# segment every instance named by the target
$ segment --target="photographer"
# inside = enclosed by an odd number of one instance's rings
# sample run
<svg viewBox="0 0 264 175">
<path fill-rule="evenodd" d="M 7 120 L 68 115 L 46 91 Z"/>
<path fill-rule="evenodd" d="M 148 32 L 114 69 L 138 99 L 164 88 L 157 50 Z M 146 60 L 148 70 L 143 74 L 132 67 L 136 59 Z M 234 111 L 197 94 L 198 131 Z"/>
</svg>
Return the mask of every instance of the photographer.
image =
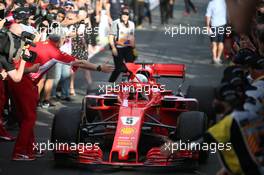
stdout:
<svg viewBox="0 0 264 175">
<path fill-rule="evenodd" d="M 0 138 L 4 139 L 5 140 L 14 140 L 14 137 L 13 137 L 4 130 L 3 125 L 2 118 L 1 114 L 2 114 L 4 108 L 5 96 L 4 82 L 2 81 L 6 78 L 7 74 L 11 81 L 15 83 L 21 81 L 24 70 L 25 64 L 25 60 L 21 59 L 18 69 L 15 69 L 14 65 L 12 64 L 14 63 L 13 58 L 18 59 L 14 61 L 18 61 L 19 58 L 21 54 L 21 35 L 23 31 L 21 26 L 18 24 L 12 24 L 9 31 L 0 30 L 0 35 L 1 42 L 0 47 L 0 70 L 2 70 L 0 76 L 0 108 Z M 26 51 L 28 56 L 29 55 L 29 51 Z"/>
<path fill-rule="evenodd" d="M 1 41 L 0 46 L 0 63 L 5 70 L 6 70 L 8 75 L 14 82 L 18 82 L 21 80 L 24 70 L 24 68 L 26 61 L 22 59 L 20 65 L 17 70 L 13 65 L 13 60 L 10 60 L 14 57 L 13 56 L 19 57 L 15 59 L 17 59 L 21 56 L 20 55 L 16 55 L 20 50 L 20 54 L 22 52 L 21 43 L 21 35 L 23 31 L 22 27 L 18 24 L 12 24 L 8 32 L 7 30 L 6 32 L 2 30 L 0 33 L 0 37 Z M 12 35 L 10 36 L 14 38 L 13 39 L 14 48 L 10 48 L 10 40 L 8 34 L 8 33 Z M 15 53 L 13 55 L 11 54 L 10 56 L 10 52 L 11 50 Z"/>
</svg>

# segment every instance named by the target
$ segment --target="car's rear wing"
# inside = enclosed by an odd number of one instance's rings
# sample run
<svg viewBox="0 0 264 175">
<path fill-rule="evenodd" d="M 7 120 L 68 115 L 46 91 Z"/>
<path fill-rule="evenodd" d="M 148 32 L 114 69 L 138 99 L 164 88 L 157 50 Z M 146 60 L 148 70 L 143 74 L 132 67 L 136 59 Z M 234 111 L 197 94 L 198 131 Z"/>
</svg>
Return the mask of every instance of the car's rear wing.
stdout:
<svg viewBox="0 0 264 175">
<path fill-rule="evenodd" d="M 169 77 L 184 78 L 185 76 L 185 65 L 183 64 L 163 64 L 157 63 L 159 64 L 145 63 L 127 63 L 126 65 L 129 71 L 133 73 L 133 74 L 137 74 L 138 72 L 147 71 L 154 77 L 160 76 L 163 77 Z"/>
</svg>

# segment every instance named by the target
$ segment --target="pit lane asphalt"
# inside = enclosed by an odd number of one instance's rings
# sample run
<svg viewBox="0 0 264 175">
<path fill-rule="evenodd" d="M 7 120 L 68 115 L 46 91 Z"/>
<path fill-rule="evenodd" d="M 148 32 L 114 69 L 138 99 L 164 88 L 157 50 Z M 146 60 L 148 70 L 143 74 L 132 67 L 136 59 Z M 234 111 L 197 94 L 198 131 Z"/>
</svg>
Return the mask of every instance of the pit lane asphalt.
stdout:
<svg viewBox="0 0 264 175">
<path fill-rule="evenodd" d="M 157 8 L 153 13 L 153 22 L 154 28 L 146 27 L 146 29 L 136 31 L 137 41 L 137 46 L 139 53 L 139 60 L 166 63 L 183 63 L 187 65 L 187 74 L 185 83 L 183 89 L 185 90 L 190 85 L 217 85 L 220 80 L 223 68 L 209 64 L 210 62 L 209 40 L 208 36 L 200 35 L 178 35 L 173 38 L 165 34 L 165 27 L 159 25 L 159 11 Z M 54 164 L 51 152 L 46 153 L 44 157 L 32 162 L 14 162 L 10 160 L 14 143 L 0 141 L 0 174 L 3 175 L 81 175 L 87 175 L 91 174 L 96 175 L 103 174 L 126 175 L 170 174 L 177 174 L 181 175 L 188 174 L 206 174 L 210 175 L 215 174 L 220 167 L 216 154 L 211 154 L 209 160 L 206 165 L 201 165 L 199 169 L 193 173 L 178 172 L 174 171 L 163 172 L 147 171 L 119 170 L 103 172 L 86 169 L 81 169 L 74 167 L 55 167 Z M 45 110 L 38 110 L 38 119 L 36 123 L 36 136 L 38 142 L 46 142 L 50 137 L 51 125 L 53 117 L 53 113 L 63 106 L 81 106 L 80 102 L 87 89 L 87 86 L 83 77 L 83 72 L 79 71 L 77 75 L 76 82 L 76 87 L 77 95 L 71 103 L 59 103 L 55 109 Z M 170 21 L 170 26 L 182 24 L 183 25 L 203 26 L 205 10 L 208 0 L 197 0 L 193 2 L 197 5 L 198 10 L 198 14 L 192 15 L 188 17 L 183 17 L 182 14 L 184 7 L 183 2 L 176 2 L 175 9 L 174 19 Z M 95 82 L 92 88 L 98 88 L 98 85 L 107 81 L 109 75 L 98 73 L 91 73 Z M 101 53 L 91 60 L 93 62 L 104 62 L 106 59 L 111 57 L 109 50 Z M 168 88 L 176 89 L 176 82 L 171 80 L 166 79 L 161 81 L 166 84 Z M 16 136 L 17 130 L 12 130 L 11 133 Z"/>
</svg>

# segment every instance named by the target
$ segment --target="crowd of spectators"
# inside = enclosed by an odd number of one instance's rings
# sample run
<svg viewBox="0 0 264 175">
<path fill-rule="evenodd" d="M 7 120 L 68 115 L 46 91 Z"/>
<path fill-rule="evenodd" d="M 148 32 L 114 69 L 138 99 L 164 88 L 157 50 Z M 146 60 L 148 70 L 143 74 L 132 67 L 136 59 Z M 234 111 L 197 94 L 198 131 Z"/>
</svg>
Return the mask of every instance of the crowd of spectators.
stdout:
<svg viewBox="0 0 264 175">
<path fill-rule="evenodd" d="M 216 115 L 216 120 L 200 138 L 195 138 L 190 142 L 197 143 L 209 143 L 224 144 L 231 143 L 232 150 L 219 150 L 220 160 L 222 167 L 217 173 L 219 175 L 239 174 L 250 175 L 264 175 L 264 133 L 264 117 L 264 57 L 263 53 L 264 47 L 264 0 L 251 0 L 253 1 L 242 0 L 238 1 L 234 0 L 210 0 L 208 6 L 206 16 L 206 23 L 208 30 L 216 29 L 228 25 L 232 27 L 232 34 L 226 38 L 225 34 L 218 34 L 213 37 L 211 35 L 212 45 L 213 61 L 218 64 L 221 58 L 225 40 L 228 39 L 229 44 L 227 48 L 228 57 L 230 64 L 225 68 L 219 85 L 215 90 L 215 97 L 212 103 L 213 110 Z M 162 152 L 166 155 L 173 154 L 163 146 Z M 165 145 L 172 142 L 170 139 Z"/>
<path fill-rule="evenodd" d="M 229 37 L 229 55 L 232 65 L 227 67 L 225 70 L 217 92 L 217 96 L 214 105 L 217 108 L 216 113 L 221 116 L 221 120 L 209 129 L 208 132 L 217 142 L 226 142 L 228 141 L 232 143 L 232 153 L 224 152 L 220 152 L 223 167 L 217 174 L 264 174 L 264 166 L 263 162 L 264 158 L 263 145 L 264 136 L 263 131 L 264 122 L 263 118 L 264 106 L 264 61 L 263 53 L 264 47 L 263 43 L 264 21 L 264 0 L 255 0 L 249 1 L 243 0 L 239 1 L 233 0 L 226 1 L 228 25 L 232 26 L 232 33 Z"/>
</svg>

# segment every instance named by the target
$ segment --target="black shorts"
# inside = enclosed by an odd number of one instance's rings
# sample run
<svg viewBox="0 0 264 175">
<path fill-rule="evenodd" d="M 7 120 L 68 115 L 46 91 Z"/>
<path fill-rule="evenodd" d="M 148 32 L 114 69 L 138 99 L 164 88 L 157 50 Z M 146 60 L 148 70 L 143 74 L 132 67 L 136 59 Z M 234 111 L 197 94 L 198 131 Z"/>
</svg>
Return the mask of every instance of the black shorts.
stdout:
<svg viewBox="0 0 264 175">
<path fill-rule="evenodd" d="M 211 37 L 211 42 L 224 43 L 225 38 L 226 34 L 226 25 L 222 25 L 224 26 L 215 27 L 211 27 L 211 29 L 213 33 L 212 35 L 211 33 L 210 39 Z"/>
</svg>

